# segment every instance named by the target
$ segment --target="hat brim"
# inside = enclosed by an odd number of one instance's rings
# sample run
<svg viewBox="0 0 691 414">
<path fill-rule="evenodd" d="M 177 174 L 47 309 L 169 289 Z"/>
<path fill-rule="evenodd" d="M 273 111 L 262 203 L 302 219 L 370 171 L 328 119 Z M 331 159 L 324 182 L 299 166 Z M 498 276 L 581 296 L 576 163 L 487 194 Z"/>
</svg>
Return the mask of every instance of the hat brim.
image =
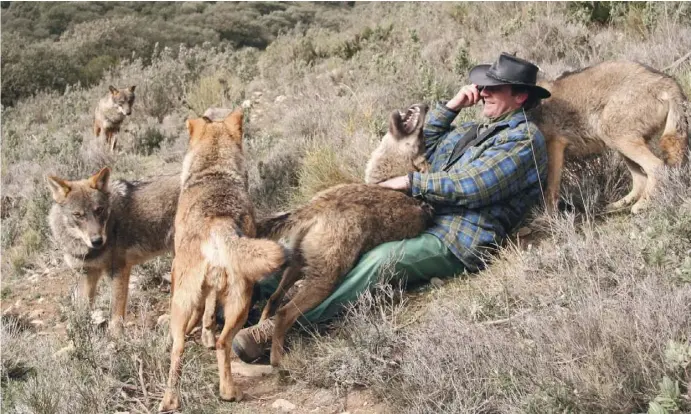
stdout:
<svg viewBox="0 0 691 414">
<path fill-rule="evenodd" d="M 469 73 L 469 78 L 472 83 L 478 86 L 488 86 L 511 85 L 519 85 L 531 88 L 533 93 L 535 93 L 538 98 L 543 99 L 549 98 L 551 94 L 549 91 L 537 85 L 515 82 L 511 82 L 501 81 L 487 76 L 487 72 L 491 65 L 487 64 L 481 64 L 483 65 L 478 65 L 472 68 Z"/>
</svg>

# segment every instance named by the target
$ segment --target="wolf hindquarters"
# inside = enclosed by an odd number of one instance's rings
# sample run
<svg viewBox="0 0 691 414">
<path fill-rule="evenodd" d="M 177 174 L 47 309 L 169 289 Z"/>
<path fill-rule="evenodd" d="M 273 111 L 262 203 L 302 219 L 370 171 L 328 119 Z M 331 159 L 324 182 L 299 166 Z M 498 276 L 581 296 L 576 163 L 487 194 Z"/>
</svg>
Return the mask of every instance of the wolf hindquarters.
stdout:
<svg viewBox="0 0 691 414">
<path fill-rule="evenodd" d="M 664 164 L 675 166 L 686 162 L 688 146 L 687 121 L 683 114 L 683 108 L 686 98 L 679 84 L 671 77 L 634 62 L 620 61 L 608 61 L 571 73 L 567 73 L 551 82 L 544 82 L 553 95 L 533 112 L 537 126 L 546 138 L 548 150 L 548 177 L 546 206 L 548 211 L 554 211 L 557 203 L 565 154 L 573 156 L 583 156 L 600 153 L 607 147 L 617 150 L 624 158 L 633 180 L 632 190 L 621 199 L 608 205 L 608 211 L 618 210 L 631 205 L 631 213 L 638 213 L 646 208 L 657 183 L 656 172 Z M 653 154 L 649 145 L 650 140 L 662 131 L 659 144 L 665 162 Z"/>
</svg>

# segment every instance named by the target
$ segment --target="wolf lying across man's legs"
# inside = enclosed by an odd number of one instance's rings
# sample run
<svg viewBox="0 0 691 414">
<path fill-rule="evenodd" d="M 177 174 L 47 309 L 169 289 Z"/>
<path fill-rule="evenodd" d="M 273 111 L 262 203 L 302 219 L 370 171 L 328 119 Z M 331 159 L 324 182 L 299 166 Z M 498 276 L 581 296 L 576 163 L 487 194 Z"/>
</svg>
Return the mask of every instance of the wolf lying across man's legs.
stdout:
<svg viewBox="0 0 691 414">
<path fill-rule="evenodd" d="M 464 273 L 464 266 L 438 238 L 426 232 L 415 238 L 384 243 L 365 253 L 334 291 L 318 305 L 298 318 L 298 323 L 320 323 L 330 320 L 350 304 L 355 303 L 362 293 L 372 288 L 383 278 L 394 284 L 400 282 L 410 286 L 426 283 L 434 277 L 447 278 Z M 233 350 L 244 362 L 251 362 L 264 355 L 270 348 L 274 322 L 271 318 L 258 324 L 242 330 L 237 334 L 233 343 Z M 279 278 L 270 278 L 259 282 L 262 298 L 268 298 L 275 290 L 279 283 Z"/>
</svg>

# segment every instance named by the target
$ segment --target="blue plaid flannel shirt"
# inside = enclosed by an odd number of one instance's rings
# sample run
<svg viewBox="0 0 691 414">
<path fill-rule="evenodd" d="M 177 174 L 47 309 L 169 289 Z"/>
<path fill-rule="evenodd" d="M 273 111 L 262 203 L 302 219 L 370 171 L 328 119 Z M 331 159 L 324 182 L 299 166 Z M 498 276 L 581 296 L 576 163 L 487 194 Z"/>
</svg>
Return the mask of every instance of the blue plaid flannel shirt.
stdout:
<svg viewBox="0 0 691 414">
<path fill-rule="evenodd" d="M 497 122 L 499 128 L 483 142 L 467 149 L 456 161 L 450 160 L 455 145 L 470 128 L 479 128 L 478 123 L 470 122 L 455 127 L 451 125 L 458 113 L 447 108 L 442 101 L 428 113 L 423 131 L 426 145 L 426 157 L 431 166 L 429 173 L 410 173 L 411 192 L 414 197 L 423 199 L 435 207 L 436 214 L 434 224 L 425 231 L 438 237 L 465 266 L 470 273 L 484 268 L 492 253 L 521 222 L 535 203 L 542 199 L 542 185 L 546 184 L 547 156 L 545 139 L 534 123 L 526 119 L 522 109 Z"/>
</svg>

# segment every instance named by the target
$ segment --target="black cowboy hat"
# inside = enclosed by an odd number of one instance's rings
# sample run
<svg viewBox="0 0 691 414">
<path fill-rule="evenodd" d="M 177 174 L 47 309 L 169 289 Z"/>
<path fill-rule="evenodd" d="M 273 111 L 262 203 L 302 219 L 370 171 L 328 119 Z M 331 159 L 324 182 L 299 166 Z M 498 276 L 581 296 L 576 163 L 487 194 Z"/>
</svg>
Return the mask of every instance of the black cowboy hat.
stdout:
<svg viewBox="0 0 691 414">
<path fill-rule="evenodd" d="M 532 91 L 538 98 L 543 99 L 550 97 L 551 95 L 549 91 L 541 87 L 536 85 L 537 75 L 539 68 L 535 65 L 525 60 L 516 57 L 507 53 L 501 53 L 497 61 L 490 65 L 488 64 L 477 65 L 470 70 L 469 77 L 470 81 L 479 87 L 485 86 L 506 85 L 518 85 L 530 87 Z"/>
</svg>

